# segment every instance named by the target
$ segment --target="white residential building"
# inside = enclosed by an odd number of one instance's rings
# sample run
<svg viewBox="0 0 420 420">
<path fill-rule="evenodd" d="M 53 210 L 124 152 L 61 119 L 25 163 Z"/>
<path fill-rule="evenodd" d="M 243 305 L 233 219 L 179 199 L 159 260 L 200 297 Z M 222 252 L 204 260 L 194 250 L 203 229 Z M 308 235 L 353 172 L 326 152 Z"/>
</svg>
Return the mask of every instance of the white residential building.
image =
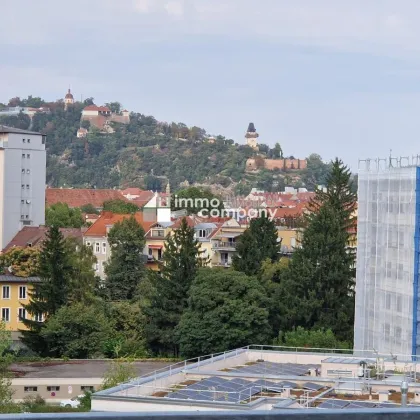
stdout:
<svg viewBox="0 0 420 420">
<path fill-rule="evenodd" d="M 46 166 L 45 135 L 38 133 L 4 126 L 0 125 L 0 250 L 4 249 L 23 226 L 38 226 L 45 223 L 45 200 Z"/>
</svg>

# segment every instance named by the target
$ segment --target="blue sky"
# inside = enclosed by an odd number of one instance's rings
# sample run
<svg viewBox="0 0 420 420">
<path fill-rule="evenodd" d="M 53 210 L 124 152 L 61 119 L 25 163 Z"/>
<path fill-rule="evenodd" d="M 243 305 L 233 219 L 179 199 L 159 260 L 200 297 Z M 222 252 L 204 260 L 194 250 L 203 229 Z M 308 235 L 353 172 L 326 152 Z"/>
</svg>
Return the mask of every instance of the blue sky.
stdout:
<svg viewBox="0 0 420 420">
<path fill-rule="evenodd" d="M 420 14 L 420 2 L 416 0 L 201 0 L 75 0 L 69 2 L 50 0 L 28 1 L 16 0 L 2 4 L 2 15 L 7 17 L 0 27 L 0 102 L 15 96 L 35 95 L 50 100 L 62 97 L 70 84 L 76 98 L 93 96 L 97 104 L 117 100 L 131 110 L 154 115 L 157 119 L 201 126 L 211 134 L 221 134 L 244 143 L 244 132 L 249 122 L 254 122 L 262 142 L 274 145 L 278 140 L 286 153 L 302 158 L 315 151 L 328 160 L 338 155 L 355 170 L 358 157 L 388 156 L 390 148 L 394 155 L 411 155 L 420 153 L 419 131 L 420 101 L 420 28 L 417 21 Z"/>
</svg>

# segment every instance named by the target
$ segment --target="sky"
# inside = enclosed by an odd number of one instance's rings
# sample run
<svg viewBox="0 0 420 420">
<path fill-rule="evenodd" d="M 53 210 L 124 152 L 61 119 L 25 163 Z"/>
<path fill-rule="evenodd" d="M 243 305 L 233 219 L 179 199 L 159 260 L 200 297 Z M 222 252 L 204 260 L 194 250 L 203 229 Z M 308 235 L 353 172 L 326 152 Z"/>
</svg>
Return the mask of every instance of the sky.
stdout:
<svg viewBox="0 0 420 420">
<path fill-rule="evenodd" d="M 203 127 L 211 135 L 221 134 L 240 143 L 245 143 L 244 135 L 249 122 L 254 122 L 262 143 L 273 145 L 279 141 L 285 154 L 301 158 L 316 152 L 326 160 L 338 156 L 355 171 L 359 158 L 392 156 L 411 156 L 420 152 L 419 130 L 420 102 L 420 0 L 64 0 L 15 0 L 2 3 L 0 33 L 0 103 L 14 96 L 39 96 L 47 100 L 63 98 L 69 85 L 76 98 L 94 97 L 97 105 L 118 100 L 129 110 L 155 116 L 160 121 L 173 121 Z"/>
</svg>

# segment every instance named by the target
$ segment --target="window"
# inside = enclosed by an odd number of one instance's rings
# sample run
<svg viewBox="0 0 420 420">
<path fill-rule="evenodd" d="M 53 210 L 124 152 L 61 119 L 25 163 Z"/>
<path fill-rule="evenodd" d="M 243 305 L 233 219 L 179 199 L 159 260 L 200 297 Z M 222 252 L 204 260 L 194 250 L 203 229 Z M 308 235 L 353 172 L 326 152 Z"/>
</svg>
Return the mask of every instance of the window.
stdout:
<svg viewBox="0 0 420 420">
<path fill-rule="evenodd" d="M 9 322 L 10 320 L 10 308 L 2 308 L 2 320 L 5 322 Z"/>
<path fill-rule="evenodd" d="M 29 184 L 26 184 L 26 189 L 29 189 L 30 188 Z"/>
<path fill-rule="evenodd" d="M 386 309 L 389 309 L 387 310 L 391 309 L 391 296 L 388 292 L 386 295 Z"/>
<path fill-rule="evenodd" d="M 10 286 L 6 285 L 2 287 L 2 298 L 5 299 L 10 299 Z"/>
<path fill-rule="evenodd" d="M 27 295 L 26 286 L 20 286 L 19 289 L 19 299 L 26 299 Z"/>
<path fill-rule="evenodd" d="M 21 188 L 24 189 L 25 187 L 24 183 L 23 185 L 22 183 Z"/>
<path fill-rule="evenodd" d="M 91 246 L 91 242 L 86 242 L 86 246 Z"/>
<path fill-rule="evenodd" d="M 201 238 L 206 238 L 207 236 L 207 231 L 205 229 L 202 229 L 198 230 L 198 237 Z"/>
<path fill-rule="evenodd" d="M 149 248 L 148 250 L 148 254 L 149 256 L 153 256 L 153 249 Z"/>
<path fill-rule="evenodd" d="M 24 215 L 22 213 L 21 218 L 22 219 L 24 219 Z"/>
<path fill-rule="evenodd" d="M 26 143 L 26 139 L 23 139 L 23 143 Z"/>
<path fill-rule="evenodd" d="M 402 335 L 402 331 L 401 327 L 396 327 L 395 330 L 395 339 L 397 340 L 401 340 Z"/>
<path fill-rule="evenodd" d="M 398 312 L 402 312 L 403 302 L 402 296 L 397 296 L 396 305 L 396 309 Z"/>
<path fill-rule="evenodd" d="M 94 387 L 92 386 L 81 386 L 81 391 L 87 391 L 92 392 L 94 391 Z"/>
<path fill-rule="evenodd" d="M 25 174 L 25 169 L 23 169 L 21 170 L 22 174 Z"/>
<path fill-rule="evenodd" d="M 19 320 L 25 320 L 26 318 L 26 309 L 21 307 L 21 308 L 18 309 L 18 316 Z"/>
<path fill-rule="evenodd" d="M 389 338 L 390 334 L 390 324 L 384 324 L 384 334 L 386 339 Z"/>
<path fill-rule="evenodd" d="M 29 219 L 29 215 L 26 215 L 25 218 L 28 219 Z"/>
<path fill-rule="evenodd" d="M 160 261 L 162 258 L 162 249 L 158 249 L 158 260 Z"/>
<path fill-rule="evenodd" d="M 27 139 L 27 142 L 30 143 L 32 141 L 29 139 Z"/>
<path fill-rule="evenodd" d="M 28 168 L 26 172 L 28 174 L 30 174 L 30 170 Z"/>
<path fill-rule="evenodd" d="M 106 254 L 107 243 L 105 242 L 103 242 L 102 245 L 102 253 L 105 254 Z"/>
<path fill-rule="evenodd" d="M 36 314 L 34 317 L 34 320 L 37 322 L 43 322 L 44 320 L 43 314 L 38 314 L 40 313 Z"/>
<path fill-rule="evenodd" d="M 24 204 L 25 202 L 25 200 L 21 200 L 21 204 Z"/>
<path fill-rule="evenodd" d="M 24 388 L 24 392 L 37 392 L 38 389 L 37 386 L 25 386 Z"/>
<path fill-rule="evenodd" d="M 98 243 L 95 243 L 95 252 L 98 253 L 100 252 L 100 243 L 96 242 Z"/>
<path fill-rule="evenodd" d="M 29 159 L 30 158 L 30 154 L 28 154 L 25 156 Z"/>
<path fill-rule="evenodd" d="M 26 156 L 25 154 L 22 154 L 22 155 L 23 160 Z"/>
<path fill-rule="evenodd" d="M 152 236 L 155 237 L 164 237 L 164 230 L 162 229 L 155 229 L 153 230 L 152 231 Z"/>
<path fill-rule="evenodd" d="M 47 386 L 47 391 L 51 392 L 54 391 L 60 391 L 60 386 Z"/>
</svg>

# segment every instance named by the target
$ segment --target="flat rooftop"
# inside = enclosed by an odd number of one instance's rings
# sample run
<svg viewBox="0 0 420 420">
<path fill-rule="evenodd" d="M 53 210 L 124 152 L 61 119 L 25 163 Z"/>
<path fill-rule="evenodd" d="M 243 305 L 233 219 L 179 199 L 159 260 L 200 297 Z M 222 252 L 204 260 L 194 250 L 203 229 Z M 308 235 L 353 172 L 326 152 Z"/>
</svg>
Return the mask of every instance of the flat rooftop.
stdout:
<svg viewBox="0 0 420 420">
<path fill-rule="evenodd" d="M 11 365 L 10 369 L 15 377 L 36 378 L 102 378 L 113 362 L 109 361 L 99 360 L 85 361 L 86 360 L 68 361 L 69 362 L 59 361 L 29 362 L 15 363 Z M 132 362 L 137 375 L 142 376 L 146 375 L 156 370 L 170 365 L 172 363 L 153 361 Z"/>
<path fill-rule="evenodd" d="M 208 356 L 176 364 L 108 390 L 95 393 L 93 397 L 93 409 L 100 411 L 168 411 L 191 410 L 199 411 L 228 410 L 320 409 L 334 409 L 347 410 L 365 408 L 363 409 L 401 408 L 401 397 L 400 386 L 403 380 L 409 382 L 408 407 L 420 407 L 420 368 L 417 363 L 406 360 L 400 362 L 391 357 L 362 358 L 347 354 L 342 355 L 309 351 L 297 352 L 283 351 L 272 346 L 264 349 L 260 346 L 249 346 L 220 354 Z"/>
</svg>

